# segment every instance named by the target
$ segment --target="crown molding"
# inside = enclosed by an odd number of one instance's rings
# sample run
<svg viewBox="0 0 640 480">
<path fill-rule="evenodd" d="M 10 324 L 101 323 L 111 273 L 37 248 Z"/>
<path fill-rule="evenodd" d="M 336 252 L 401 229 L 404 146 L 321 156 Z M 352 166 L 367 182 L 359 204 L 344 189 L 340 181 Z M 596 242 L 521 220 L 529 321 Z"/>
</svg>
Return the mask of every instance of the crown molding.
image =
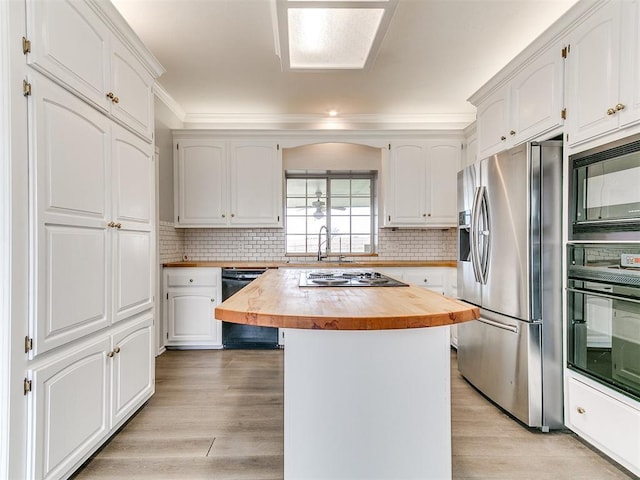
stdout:
<svg viewBox="0 0 640 480">
<path fill-rule="evenodd" d="M 186 116 L 185 112 L 177 101 L 166 91 L 162 85 L 157 82 L 153 86 L 153 91 L 156 97 L 166 105 L 176 116 L 181 122 L 184 122 Z"/>
<path fill-rule="evenodd" d="M 346 130 L 373 129 L 390 130 L 403 130 L 409 129 L 416 130 L 440 130 L 463 129 L 475 121 L 475 113 L 431 114 L 366 114 L 340 115 L 336 117 L 328 117 L 323 114 L 217 114 L 187 113 L 183 120 L 185 128 L 244 129 L 293 129 Z"/>
</svg>

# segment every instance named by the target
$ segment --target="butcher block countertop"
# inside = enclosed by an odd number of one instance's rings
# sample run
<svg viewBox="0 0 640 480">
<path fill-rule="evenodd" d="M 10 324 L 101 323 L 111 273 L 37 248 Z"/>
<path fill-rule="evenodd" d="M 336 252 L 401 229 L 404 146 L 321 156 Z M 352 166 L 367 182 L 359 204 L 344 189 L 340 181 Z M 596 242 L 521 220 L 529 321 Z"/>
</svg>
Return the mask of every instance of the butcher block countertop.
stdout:
<svg viewBox="0 0 640 480">
<path fill-rule="evenodd" d="M 285 328 L 335 330 L 382 330 L 416 328 L 450 325 L 481 318 L 478 308 L 417 286 L 385 287 L 299 287 L 300 269 L 285 268 L 269 270 L 215 308 L 215 319 L 244 324 Z"/>
<path fill-rule="evenodd" d="M 387 267 L 456 267 L 456 260 L 424 261 L 372 260 L 366 260 L 350 262 L 326 261 L 319 262 L 315 261 L 299 261 L 295 260 L 290 262 L 269 262 L 247 261 L 184 261 L 164 263 L 163 267 L 215 267 L 244 269 L 259 268 L 360 268 Z"/>
</svg>

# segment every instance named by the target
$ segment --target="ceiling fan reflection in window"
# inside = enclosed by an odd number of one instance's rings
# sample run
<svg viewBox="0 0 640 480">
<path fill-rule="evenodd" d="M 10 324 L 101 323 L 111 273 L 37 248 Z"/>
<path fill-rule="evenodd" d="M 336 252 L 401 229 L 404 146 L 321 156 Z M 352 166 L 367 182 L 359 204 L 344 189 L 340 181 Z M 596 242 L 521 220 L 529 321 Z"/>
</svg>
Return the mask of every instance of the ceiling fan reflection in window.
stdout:
<svg viewBox="0 0 640 480">
<path fill-rule="evenodd" d="M 320 219 L 324 217 L 326 213 L 326 203 L 321 200 L 323 193 L 319 190 L 315 192 L 316 200 L 310 204 L 316 209 L 313 214 L 313 218 Z M 330 207 L 334 210 L 341 210 L 344 211 L 347 207 L 341 206 L 339 207 Z"/>
</svg>

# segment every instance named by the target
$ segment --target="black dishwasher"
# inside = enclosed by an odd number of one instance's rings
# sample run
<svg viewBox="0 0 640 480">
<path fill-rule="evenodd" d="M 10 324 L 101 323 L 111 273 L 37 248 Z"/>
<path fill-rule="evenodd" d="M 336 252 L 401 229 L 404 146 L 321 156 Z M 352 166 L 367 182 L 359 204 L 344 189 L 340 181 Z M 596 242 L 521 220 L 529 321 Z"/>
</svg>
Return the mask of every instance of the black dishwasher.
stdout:
<svg viewBox="0 0 640 480">
<path fill-rule="evenodd" d="M 278 342 L 278 329 L 273 327 L 264 327 L 226 322 L 222 321 L 222 337 L 223 347 L 231 349 L 274 349 L 279 347 Z M 264 273 L 266 269 L 246 269 L 222 268 L 222 300 L 225 300 Z"/>
</svg>

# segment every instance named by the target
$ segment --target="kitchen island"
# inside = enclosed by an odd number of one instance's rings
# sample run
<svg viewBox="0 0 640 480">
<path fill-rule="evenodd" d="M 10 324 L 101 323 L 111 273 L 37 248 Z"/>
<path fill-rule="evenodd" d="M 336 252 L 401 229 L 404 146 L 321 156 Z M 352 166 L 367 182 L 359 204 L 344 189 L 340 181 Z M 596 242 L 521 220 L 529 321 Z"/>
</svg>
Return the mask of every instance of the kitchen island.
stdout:
<svg viewBox="0 0 640 480">
<path fill-rule="evenodd" d="M 231 322 L 285 328 L 284 433 L 284 479 L 436 479 L 451 478 L 450 380 L 449 325 L 479 318 L 479 309 L 415 286 L 358 288 L 354 287 L 299 287 L 300 269 L 269 270 L 216 308 L 216 318 Z"/>
</svg>

